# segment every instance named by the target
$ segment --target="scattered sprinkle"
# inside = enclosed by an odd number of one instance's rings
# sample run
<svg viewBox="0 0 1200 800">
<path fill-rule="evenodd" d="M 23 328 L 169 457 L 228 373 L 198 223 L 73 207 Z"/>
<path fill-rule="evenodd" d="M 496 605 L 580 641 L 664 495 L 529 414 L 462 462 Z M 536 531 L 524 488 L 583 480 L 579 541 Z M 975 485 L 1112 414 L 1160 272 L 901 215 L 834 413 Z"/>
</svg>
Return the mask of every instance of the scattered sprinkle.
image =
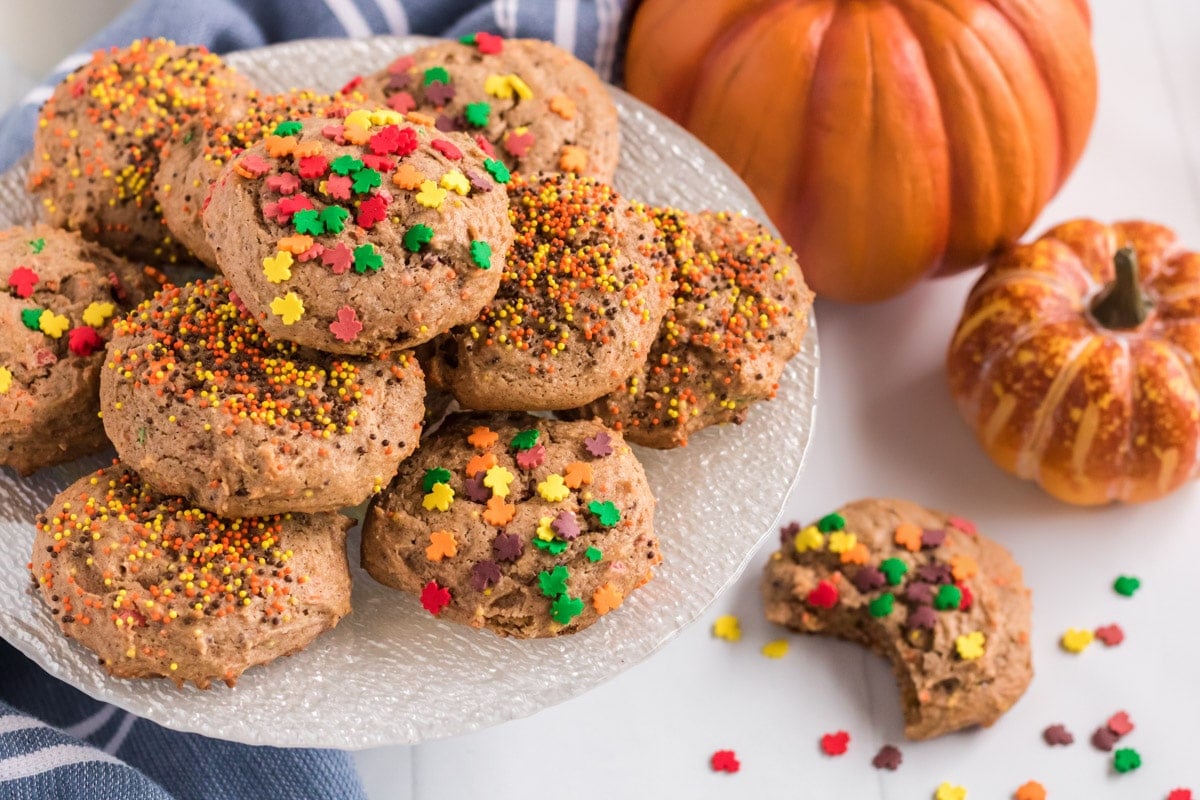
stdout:
<svg viewBox="0 0 1200 800">
<path fill-rule="evenodd" d="M 740 763 L 733 750 L 718 750 L 712 754 L 710 761 L 711 767 L 714 772 L 724 772 L 732 774 L 738 772 L 740 768 Z"/>
<path fill-rule="evenodd" d="M 1106 724 L 1108 729 L 1120 737 L 1127 735 L 1134 730 L 1134 726 L 1127 712 L 1119 711 L 1109 718 Z"/>
<path fill-rule="evenodd" d="M 820 745 L 821 749 L 826 755 L 833 756 L 840 756 L 847 752 L 850 739 L 850 735 L 845 730 L 823 735 L 820 740 Z"/>
<path fill-rule="evenodd" d="M 877 753 L 872 760 L 872 765 L 877 769 L 885 769 L 890 771 L 894 771 L 901 765 L 903 758 L 903 754 L 897 747 L 890 745 L 884 745 Z"/>
<path fill-rule="evenodd" d="M 1137 577 L 1121 575 L 1115 580 L 1113 586 L 1114 591 L 1119 594 L 1126 597 L 1131 597 L 1139 590 L 1141 583 Z"/>
<path fill-rule="evenodd" d="M 788 652 L 789 642 L 785 639 L 778 639 L 764 644 L 761 650 L 762 654 L 768 658 L 777 659 L 782 658 Z"/>
<path fill-rule="evenodd" d="M 1125 635 L 1122 628 L 1116 624 L 1111 624 L 1099 627 L 1094 632 L 1095 638 L 1099 640 L 1107 647 L 1114 647 L 1120 645 L 1124 640 Z"/>
<path fill-rule="evenodd" d="M 739 618 L 733 615 L 724 615 L 717 618 L 714 622 L 712 628 L 712 633 L 714 637 L 731 642 L 736 642 L 740 641 L 742 634 Z"/>
<path fill-rule="evenodd" d="M 1046 800 L 1046 791 L 1042 784 L 1034 780 L 1030 780 L 1017 789 L 1014 795 L 1014 800 Z"/>
<path fill-rule="evenodd" d="M 1131 748 L 1122 748 L 1116 750 L 1113 755 L 1113 766 L 1116 771 L 1123 774 L 1136 770 L 1142 765 L 1142 759 L 1138 751 Z"/>
<path fill-rule="evenodd" d="M 1069 652 L 1078 654 L 1083 652 L 1093 641 L 1095 637 L 1091 630 L 1070 628 L 1062 636 L 1060 640 L 1061 647 Z"/>
<path fill-rule="evenodd" d="M 943 782 L 937 788 L 934 796 L 935 800 L 966 800 L 967 796 L 967 791 L 964 787 L 951 784 L 947 782 Z"/>
<path fill-rule="evenodd" d="M 1074 736 L 1061 724 L 1054 724 L 1049 726 L 1044 730 L 1042 735 L 1044 740 L 1048 745 L 1055 746 L 1066 746 L 1074 743 Z"/>
<path fill-rule="evenodd" d="M 1120 738 L 1121 737 L 1106 726 L 1100 726 L 1093 734 L 1091 738 L 1092 745 L 1097 749 L 1106 752 L 1110 752 Z"/>
</svg>

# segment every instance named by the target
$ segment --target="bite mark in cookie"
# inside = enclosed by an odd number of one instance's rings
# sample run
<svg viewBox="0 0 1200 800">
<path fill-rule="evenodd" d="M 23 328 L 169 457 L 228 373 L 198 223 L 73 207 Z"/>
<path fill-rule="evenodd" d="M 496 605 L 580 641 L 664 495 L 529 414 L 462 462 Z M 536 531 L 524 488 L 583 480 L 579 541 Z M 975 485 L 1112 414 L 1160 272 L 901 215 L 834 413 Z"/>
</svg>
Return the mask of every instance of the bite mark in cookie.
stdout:
<svg viewBox="0 0 1200 800">
<path fill-rule="evenodd" d="M 990 725 L 1020 698 L 1032 676 L 1029 636 L 1031 616 L 1030 592 L 1022 583 L 1021 570 L 1004 548 L 981 535 L 964 519 L 929 510 L 905 500 L 864 500 L 849 504 L 808 526 L 790 525 L 784 529 L 782 547 L 768 562 L 762 584 L 767 619 L 806 633 L 823 633 L 863 644 L 891 661 L 900 689 L 907 737 L 924 740 L 972 725 Z"/>
</svg>

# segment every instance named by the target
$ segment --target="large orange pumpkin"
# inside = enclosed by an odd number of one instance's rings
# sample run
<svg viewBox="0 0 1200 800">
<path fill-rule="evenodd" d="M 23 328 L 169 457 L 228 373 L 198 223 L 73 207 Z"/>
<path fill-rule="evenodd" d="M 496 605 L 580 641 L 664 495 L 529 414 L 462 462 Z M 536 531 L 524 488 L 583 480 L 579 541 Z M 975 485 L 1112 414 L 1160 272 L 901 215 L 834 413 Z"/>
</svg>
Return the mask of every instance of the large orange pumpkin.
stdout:
<svg viewBox="0 0 1200 800">
<path fill-rule="evenodd" d="M 1064 181 L 1083 150 L 1095 111 L 1096 83 L 1087 0 L 644 0 L 633 18 L 624 71 L 628 89 L 695 133 L 742 175 L 799 256 L 807 280 L 818 294 L 847 301 L 873 301 L 893 296 L 926 275 L 965 269 L 1021 235 Z"/>
<path fill-rule="evenodd" d="M 1050 494 L 1077 505 L 1151 500 L 1172 491 L 1198 474 L 1200 452 L 1200 255 L 1182 248 L 1171 230 L 1145 221 L 1108 225 L 1081 219 L 1054 228 L 1034 242 L 1012 248 L 996 258 L 972 290 L 949 350 L 947 369 L 952 395 L 986 451 L 999 466 L 1023 478 L 1035 480 Z"/>
</svg>

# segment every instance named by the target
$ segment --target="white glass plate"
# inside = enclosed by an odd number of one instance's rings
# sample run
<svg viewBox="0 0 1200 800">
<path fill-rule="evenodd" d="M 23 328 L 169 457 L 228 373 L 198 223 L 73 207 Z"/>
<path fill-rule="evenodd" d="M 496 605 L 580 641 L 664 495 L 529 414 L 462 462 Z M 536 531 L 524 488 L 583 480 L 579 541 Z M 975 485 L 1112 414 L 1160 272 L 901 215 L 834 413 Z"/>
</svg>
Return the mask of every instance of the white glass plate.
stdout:
<svg viewBox="0 0 1200 800">
<path fill-rule="evenodd" d="M 89 651 L 62 636 L 34 588 L 27 568 L 36 517 L 72 480 L 108 462 L 112 453 L 40 472 L 25 481 L 6 468 L 0 469 L 0 635 L 51 673 L 89 694 L 168 727 L 258 745 L 358 748 L 411 743 L 463 733 L 527 715 L 587 691 L 653 653 L 699 615 L 741 572 L 763 537 L 772 531 L 789 490 L 799 476 L 814 420 L 818 355 L 816 324 L 812 324 L 800 354 L 787 365 L 776 400 L 753 407 L 746 424 L 705 430 L 676 451 L 638 450 L 659 503 L 655 519 L 664 560 L 654 581 L 632 594 L 620 610 L 580 633 L 551 640 L 516 641 L 434 619 L 414 599 L 377 584 L 358 567 L 358 531 L 352 532 L 353 612 L 304 652 L 246 672 L 235 688 L 177 689 L 168 680 L 130 681 L 109 677 Z M 620 113 L 622 160 L 614 183 L 623 194 L 654 204 L 741 211 L 766 220 L 752 194 L 727 166 L 688 133 L 631 96 L 612 89 Z M 396 55 L 428 42 L 419 37 L 382 37 L 363 40 L 307 40 L 231 54 L 228 59 L 267 92 L 316 83 L 317 90 L 334 90 L 354 75 L 379 69 Z M 37 208 L 23 190 L 28 161 L 0 178 L 0 227 L 34 221 Z"/>
</svg>

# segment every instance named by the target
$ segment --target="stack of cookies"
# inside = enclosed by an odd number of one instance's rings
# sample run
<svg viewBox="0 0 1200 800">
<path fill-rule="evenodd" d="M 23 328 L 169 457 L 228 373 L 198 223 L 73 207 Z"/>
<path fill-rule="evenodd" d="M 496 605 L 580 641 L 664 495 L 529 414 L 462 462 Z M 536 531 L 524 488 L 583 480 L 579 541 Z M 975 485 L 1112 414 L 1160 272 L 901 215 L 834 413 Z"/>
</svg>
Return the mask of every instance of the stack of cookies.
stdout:
<svg viewBox="0 0 1200 800">
<path fill-rule="evenodd" d="M 748 404 L 773 396 L 784 364 L 800 347 L 812 298 L 790 251 L 758 224 L 738 215 L 646 207 L 610 187 L 619 147 L 615 109 L 603 84 L 585 65 L 549 44 L 480 34 L 419 49 L 330 97 L 308 90 L 265 96 L 212 54 L 158 40 L 103 53 L 63 83 L 43 111 L 31 184 L 58 230 L 14 232 L 16 250 L 44 239 L 41 262 L 0 269 L 10 286 L 4 331 L 24 321 L 18 350 L 0 350 L 0 408 L 23 409 L 38 438 L 0 427 L 0 458 L 25 472 L 89 452 L 111 440 L 120 460 L 65 490 L 38 521 L 32 576 L 64 632 L 97 652 L 104 667 L 117 676 L 234 683 L 244 669 L 301 649 L 351 610 L 344 510 L 367 500 L 361 563 L 375 580 L 409 594 L 435 616 L 519 638 L 572 634 L 619 607 L 661 559 L 652 519 L 655 500 L 630 443 L 674 448 L 705 426 L 744 419 Z M 109 255 L 103 245 L 137 262 L 206 264 L 220 273 L 175 283 Z M 102 422 L 71 440 L 45 431 L 77 430 L 98 411 Z M 439 397 L 456 400 L 462 412 L 441 420 Z"/>
</svg>

